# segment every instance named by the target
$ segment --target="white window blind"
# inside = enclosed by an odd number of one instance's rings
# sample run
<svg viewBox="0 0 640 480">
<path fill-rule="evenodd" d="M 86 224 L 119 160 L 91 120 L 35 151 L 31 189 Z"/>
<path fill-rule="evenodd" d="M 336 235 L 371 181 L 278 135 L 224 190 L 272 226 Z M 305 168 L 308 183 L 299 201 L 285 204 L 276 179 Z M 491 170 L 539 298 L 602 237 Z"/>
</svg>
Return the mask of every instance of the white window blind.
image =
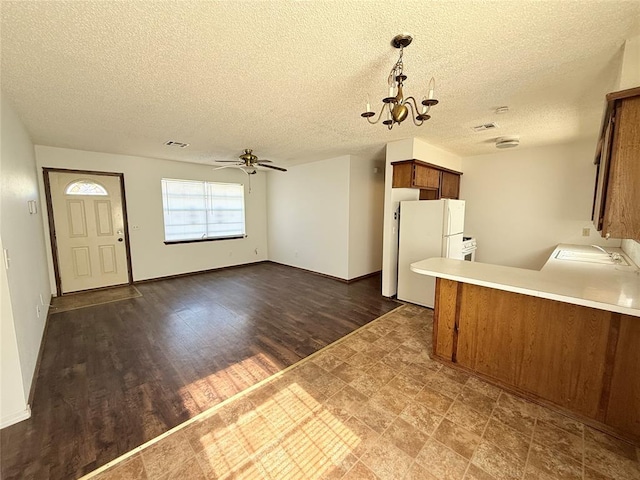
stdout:
<svg viewBox="0 0 640 480">
<path fill-rule="evenodd" d="M 162 185 L 165 237 L 165 242 L 175 242 L 214 239 L 245 237 L 244 185 L 240 184 L 220 183 L 170 179 L 162 179 Z"/>
</svg>

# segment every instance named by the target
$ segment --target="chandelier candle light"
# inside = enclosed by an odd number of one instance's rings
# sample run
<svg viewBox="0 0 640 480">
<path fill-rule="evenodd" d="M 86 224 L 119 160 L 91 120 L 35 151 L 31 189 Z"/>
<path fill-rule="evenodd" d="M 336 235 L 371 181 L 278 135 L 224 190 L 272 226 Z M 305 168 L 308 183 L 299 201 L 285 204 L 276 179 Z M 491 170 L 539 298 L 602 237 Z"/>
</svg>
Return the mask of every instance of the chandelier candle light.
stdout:
<svg viewBox="0 0 640 480">
<path fill-rule="evenodd" d="M 427 88 L 428 92 L 427 96 L 423 97 L 420 109 L 414 97 L 404 98 L 403 89 L 403 83 L 407 78 L 403 73 L 403 49 L 412 43 L 412 36 L 408 34 L 401 34 L 394 37 L 391 43 L 393 47 L 400 49 L 399 58 L 391 70 L 388 78 L 389 90 L 388 97 L 383 98 L 383 106 L 375 122 L 370 119 L 376 115 L 372 109 L 367 95 L 366 111 L 360 115 L 367 119 L 369 123 L 374 124 L 378 123 L 386 110 L 386 118 L 382 123 L 387 126 L 390 131 L 395 123 L 400 124 L 405 120 L 411 111 L 413 122 L 416 126 L 420 126 L 431 117 L 428 113 L 431 107 L 437 104 L 438 100 L 433 97 L 435 82 L 434 77 L 430 80 Z"/>
</svg>

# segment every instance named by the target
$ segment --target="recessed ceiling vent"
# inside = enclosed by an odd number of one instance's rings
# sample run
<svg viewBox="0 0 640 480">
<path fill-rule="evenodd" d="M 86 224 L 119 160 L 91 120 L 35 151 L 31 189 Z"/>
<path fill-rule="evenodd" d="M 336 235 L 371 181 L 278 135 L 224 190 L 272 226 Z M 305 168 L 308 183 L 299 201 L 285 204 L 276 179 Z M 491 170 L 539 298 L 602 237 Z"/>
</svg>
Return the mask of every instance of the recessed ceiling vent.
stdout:
<svg viewBox="0 0 640 480">
<path fill-rule="evenodd" d="M 498 128 L 497 124 L 493 122 L 489 122 L 491 123 L 488 123 L 472 127 L 473 131 L 477 132 L 481 132 Z"/>
<path fill-rule="evenodd" d="M 190 145 L 188 143 L 184 143 L 175 141 L 168 141 L 163 144 L 166 146 L 171 146 L 175 147 L 184 148 L 188 147 Z"/>
</svg>

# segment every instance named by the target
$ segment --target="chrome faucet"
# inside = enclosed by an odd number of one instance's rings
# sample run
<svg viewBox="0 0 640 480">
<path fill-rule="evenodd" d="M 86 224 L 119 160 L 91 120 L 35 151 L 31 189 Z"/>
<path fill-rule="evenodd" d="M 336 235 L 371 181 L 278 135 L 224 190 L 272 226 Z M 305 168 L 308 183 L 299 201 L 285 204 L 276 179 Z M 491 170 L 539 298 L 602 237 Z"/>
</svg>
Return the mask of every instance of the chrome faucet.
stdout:
<svg viewBox="0 0 640 480">
<path fill-rule="evenodd" d="M 619 253 L 615 252 L 609 252 L 607 251 L 603 248 L 597 245 L 590 245 L 590 246 L 599 250 L 608 255 L 610 258 L 614 263 L 620 263 L 622 262 L 623 258 Z"/>
<path fill-rule="evenodd" d="M 611 256 L 610 252 L 608 252 L 603 248 L 597 245 L 592 244 L 591 247 L 595 248 L 608 255 Z"/>
</svg>

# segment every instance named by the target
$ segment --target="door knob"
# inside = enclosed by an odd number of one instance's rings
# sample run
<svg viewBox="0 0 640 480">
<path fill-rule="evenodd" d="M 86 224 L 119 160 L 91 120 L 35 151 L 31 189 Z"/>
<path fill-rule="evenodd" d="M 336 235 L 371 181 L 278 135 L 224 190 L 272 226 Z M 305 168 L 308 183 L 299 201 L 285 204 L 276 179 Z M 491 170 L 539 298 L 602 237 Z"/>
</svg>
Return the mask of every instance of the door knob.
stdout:
<svg viewBox="0 0 640 480">
<path fill-rule="evenodd" d="M 123 238 L 118 238 L 118 241 L 121 242 L 123 241 Z"/>
</svg>

